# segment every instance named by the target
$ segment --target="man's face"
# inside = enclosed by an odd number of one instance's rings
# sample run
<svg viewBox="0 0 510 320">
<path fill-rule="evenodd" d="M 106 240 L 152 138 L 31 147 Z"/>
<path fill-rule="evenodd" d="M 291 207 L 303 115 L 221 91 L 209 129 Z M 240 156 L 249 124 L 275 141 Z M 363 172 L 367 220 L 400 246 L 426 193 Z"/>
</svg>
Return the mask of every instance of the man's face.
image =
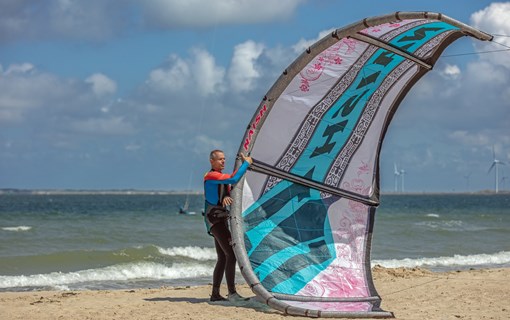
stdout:
<svg viewBox="0 0 510 320">
<path fill-rule="evenodd" d="M 219 171 L 221 172 L 225 167 L 225 161 L 226 161 L 224 153 L 220 152 L 217 152 L 213 154 L 213 159 L 210 159 L 211 164 L 211 168 L 215 170 L 215 171 Z"/>
</svg>

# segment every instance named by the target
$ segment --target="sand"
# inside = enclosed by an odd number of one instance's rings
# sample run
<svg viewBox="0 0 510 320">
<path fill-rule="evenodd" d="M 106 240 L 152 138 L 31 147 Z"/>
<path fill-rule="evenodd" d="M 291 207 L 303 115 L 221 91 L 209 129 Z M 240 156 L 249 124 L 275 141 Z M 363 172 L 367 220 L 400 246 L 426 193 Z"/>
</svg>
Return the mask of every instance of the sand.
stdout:
<svg viewBox="0 0 510 320">
<path fill-rule="evenodd" d="M 0 293 L 0 319 L 53 319 L 219 319 L 310 319 L 298 317 L 286 316 L 254 300 L 234 305 L 228 302 L 214 303 L 209 302 L 210 285 L 196 287 L 164 287 L 152 289 L 89 291 L 56 291 L 4 292 Z M 510 319 L 510 269 L 489 269 L 435 273 L 422 269 L 387 269 L 376 266 L 373 271 L 374 280 L 378 291 L 383 300 L 382 305 L 383 309 L 394 312 L 396 319 Z M 245 296 L 254 296 L 246 285 L 238 285 L 238 291 Z"/>
</svg>

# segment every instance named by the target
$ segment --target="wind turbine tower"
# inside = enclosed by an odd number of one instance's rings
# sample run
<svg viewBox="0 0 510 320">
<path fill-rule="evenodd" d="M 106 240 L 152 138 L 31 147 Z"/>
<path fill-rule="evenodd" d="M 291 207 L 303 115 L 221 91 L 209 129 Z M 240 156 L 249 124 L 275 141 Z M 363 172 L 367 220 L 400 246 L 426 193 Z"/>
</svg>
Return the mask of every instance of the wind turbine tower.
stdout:
<svg viewBox="0 0 510 320">
<path fill-rule="evenodd" d="M 494 167 L 495 171 L 495 192 L 497 193 L 499 192 L 499 188 L 498 181 L 499 183 L 498 173 L 498 169 L 499 165 L 504 165 L 505 163 L 497 159 L 496 158 L 494 147 L 494 145 L 492 149 L 493 153 L 493 161 L 488 171 L 489 174 Z"/>
<path fill-rule="evenodd" d="M 398 191 L 398 183 L 400 172 L 397 168 L 397 164 L 395 162 L 394 165 L 394 192 L 397 193 Z"/>
<path fill-rule="evenodd" d="M 404 177 L 406 173 L 406 171 L 405 170 L 401 168 L 400 170 L 401 184 L 401 190 L 403 194 L 405 191 L 404 185 L 405 187 L 404 181 Z"/>
<path fill-rule="evenodd" d="M 502 172 L 502 176 L 500 181 L 502 182 L 502 189 L 505 190 L 506 188 L 506 182 L 509 178 L 507 175 L 506 177 L 503 171 Z"/>
<path fill-rule="evenodd" d="M 471 171 L 469 174 L 464 176 L 464 177 L 466 180 L 466 186 L 467 192 L 470 192 L 470 177 L 472 173 Z"/>
</svg>

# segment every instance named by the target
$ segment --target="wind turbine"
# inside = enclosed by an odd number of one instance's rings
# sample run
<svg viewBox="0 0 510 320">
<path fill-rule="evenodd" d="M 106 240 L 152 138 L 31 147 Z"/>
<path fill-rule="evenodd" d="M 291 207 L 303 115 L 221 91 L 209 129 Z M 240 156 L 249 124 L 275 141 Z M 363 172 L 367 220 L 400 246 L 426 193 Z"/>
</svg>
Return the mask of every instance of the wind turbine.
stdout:
<svg viewBox="0 0 510 320">
<path fill-rule="evenodd" d="M 469 174 L 464 176 L 464 177 L 466 180 L 466 187 L 468 192 L 470 192 L 470 177 L 472 173 L 471 171 Z"/>
<path fill-rule="evenodd" d="M 509 178 L 509 177 L 504 175 L 503 170 L 502 172 L 502 176 L 500 181 L 502 182 L 502 189 L 505 190 L 506 188 L 506 182 Z"/>
<path fill-rule="evenodd" d="M 395 162 L 394 165 L 394 181 L 395 185 L 394 188 L 394 192 L 397 193 L 398 191 L 398 178 L 400 174 L 400 172 L 397 168 L 397 164 Z"/>
<path fill-rule="evenodd" d="M 400 170 L 401 184 L 401 190 L 403 194 L 405 190 L 404 185 L 404 177 L 406 173 L 406 171 L 405 170 L 401 168 Z"/>
<path fill-rule="evenodd" d="M 495 191 L 497 194 L 499 190 L 498 181 L 498 169 L 499 165 L 505 165 L 505 163 L 497 159 L 496 158 L 494 147 L 493 145 L 492 149 L 493 153 L 493 161 L 488 171 L 489 174 L 494 167 L 495 169 Z"/>
</svg>

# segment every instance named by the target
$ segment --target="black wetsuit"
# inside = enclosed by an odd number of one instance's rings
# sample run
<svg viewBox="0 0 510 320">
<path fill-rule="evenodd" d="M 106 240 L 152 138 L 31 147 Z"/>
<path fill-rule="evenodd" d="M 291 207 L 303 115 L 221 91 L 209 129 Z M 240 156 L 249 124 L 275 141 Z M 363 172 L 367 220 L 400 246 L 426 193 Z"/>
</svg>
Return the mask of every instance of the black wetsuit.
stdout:
<svg viewBox="0 0 510 320">
<path fill-rule="evenodd" d="M 229 294 L 235 293 L 235 274 L 236 258 L 231 245 L 231 234 L 228 227 L 228 218 L 211 219 L 208 213 L 215 208 L 221 207 L 225 197 L 230 196 L 230 184 L 237 183 L 245 172 L 250 163 L 244 162 L 241 166 L 238 171 L 231 175 L 212 170 L 207 173 L 204 177 L 205 209 L 205 223 L 209 233 L 214 237 L 215 247 L 217 254 L 217 262 L 213 274 L 213 296 L 219 296 L 219 289 L 225 273 Z"/>
<path fill-rule="evenodd" d="M 225 219 L 224 223 L 216 223 L 210 230 L 214 238 L 215 247 L 217 255 L 217 260 L 213 275 L 213 291 L 219 290 L 223 277 L 223 273 L 225 273 L 229 294 L 236 292 L 235 285 L 235 276 L 236 258 L 231 245 L 231 235 L 227 224 L 227 220 Z"/>
</svg>

